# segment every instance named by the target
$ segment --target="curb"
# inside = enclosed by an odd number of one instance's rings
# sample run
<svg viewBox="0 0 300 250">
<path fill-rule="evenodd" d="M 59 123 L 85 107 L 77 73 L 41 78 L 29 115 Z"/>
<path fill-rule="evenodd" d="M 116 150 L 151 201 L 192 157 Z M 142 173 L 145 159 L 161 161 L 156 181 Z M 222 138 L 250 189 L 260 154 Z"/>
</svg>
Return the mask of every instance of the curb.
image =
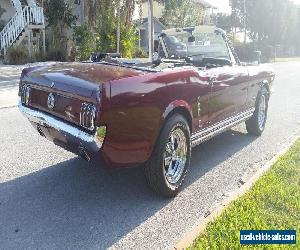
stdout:
<svg viewBox="0 0 300 250">
<path fill-rule="evenodd" d="M 246 193 L 253 185 L 265 172 L 269 170 L 272 165 L 277 162 L 278 159 L 285 154 L 298 139 L 300 139 L 300 136 L 298 135 L 280 151 L 251 177 L 246 183 L 229 197 L 216 207 L 212 213 L 203 219 L 200 219 L 199 223 L 195 226 L 180 239 L 171 249 L 185 249 L 193 244 L 193 241 L 202 233 L 203 233 L 208 223 L 213 221 L 217 217 L 226 209 L 231 202 L 237 199 Z"/>
</svg>

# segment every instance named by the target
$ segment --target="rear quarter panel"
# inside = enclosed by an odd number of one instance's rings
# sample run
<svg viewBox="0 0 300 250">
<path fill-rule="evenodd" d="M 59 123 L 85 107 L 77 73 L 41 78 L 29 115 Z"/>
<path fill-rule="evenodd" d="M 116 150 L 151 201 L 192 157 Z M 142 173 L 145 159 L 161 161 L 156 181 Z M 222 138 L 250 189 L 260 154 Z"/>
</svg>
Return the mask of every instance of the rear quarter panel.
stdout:
<svg viewBox="0 0 300 250">
<path fill-rule="evenodd" d="M 105 85 L 105 88 L 110 88 L 103 102 L 103 112 L 101 116 L 101 122 L 107 125 L 107 133 L 103 150 L 106 160 L 112 166 L 128 166 L 138 165 L 144 163 L 149 159 L 164 122 L 169 113 L 177 107 L 184 107 L 193 116 L 193 104 L 197 99 L 197 85 L 194 84 L 192 79 L 197 78 L 199 74 L 191 69 L 176 69 L 165 72 L 147 73 L 142 76 L 129 77 L 121 80 L 113 81 Z"/>
</svg>

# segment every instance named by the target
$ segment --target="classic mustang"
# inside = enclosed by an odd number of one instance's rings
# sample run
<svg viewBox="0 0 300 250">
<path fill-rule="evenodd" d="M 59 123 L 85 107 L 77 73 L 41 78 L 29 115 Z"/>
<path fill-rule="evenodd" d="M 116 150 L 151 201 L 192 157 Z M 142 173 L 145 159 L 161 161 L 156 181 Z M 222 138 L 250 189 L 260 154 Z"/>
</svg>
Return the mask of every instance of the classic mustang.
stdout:
<svg viewBox="0 0 300 250">
<path fill-rule="evenodd" d="M 46 66 L 24 69 L 21 76 L 19 95 L 19 108 L 40 134 L 62 147 L 81 156 L 88 161 L 93 161 L 110 168 L 140 166 L 144 166 L 147 180 L 153 190 L 164 196 L 171 197 L 175 196 L 181 188 L 190 163 L 191 148 L 242 122 L 246 122 L 247 131 L 254 135 L 261 135 L 265 127 L 271 86 L 275 76 L 273 70 L 267 66 L 241 63 L 223 31 L 212 27 L 199 26 L 194 28 L 165 30 L 160 36 L 158 52 L 151 64 L 115 58 L 106 58 L 96 62 L 68 63 L 58 63 Z M 181 48 L 169 50 L 166 41 L 169 36 L 179 44 Z M 187 51 L 183 54 L 182 46 Z"/>
</svg>

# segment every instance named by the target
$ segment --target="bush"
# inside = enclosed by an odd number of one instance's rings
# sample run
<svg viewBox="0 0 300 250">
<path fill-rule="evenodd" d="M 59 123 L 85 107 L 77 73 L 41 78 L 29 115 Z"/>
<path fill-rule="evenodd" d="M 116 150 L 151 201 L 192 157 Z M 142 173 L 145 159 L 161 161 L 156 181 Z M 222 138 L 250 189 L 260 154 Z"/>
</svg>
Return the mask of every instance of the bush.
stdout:
<svg viewBox="0 0 300 250">
<path fill-rule="evenodd" d="M 59 49 L 53 49 L 55 48 L 51 49 L 46 53 L 46 60 L 49 61 L 62 61 L 60 62 L 66 61 L 65 51 L 64 53 L 63 51 Z"/>
<path fill-rule="evenodd" d="M 8 49 L 8 50 L 4 60 L 5 60 L 5 63 L 12 65 L 19 65 L 24 64 L 30 62 L 30 59 L 27 50 L 22 47 L 15 47 L 13 46 Z"/>
<path fill-rule="evenodd" d="M 0 31 L 2 31 L 5 26 L 5 22 L 2 20 L 0 20 Z"/>
<path fill-rule="evenodd" d="M 89 59 L 89 58 L 96 50 L 96 41 L 94 35 L 89 29 L 88 25 L 86 24 L 85 24 L 81 27 L 75 27 L 73 31 L 73 37 L 75 41 L 76 46 L 75 53 L 75 59 L 80 61 Z"/>
<path fill-rule="evenodd" d="M 261 51 L 261 62 L 265 63 L 271 61 L 274 57 L 274 50 L 273 46 L 261 44 L 263 45 L 258 45 L 254 43 L 248 43 L 244 44 L 242 43 L 238 43 L 234 46 L 240 60 L 243 62 L 250 62 L 257 61 L 257 55 L 254 51 Z"/>
<path fill-rule="evenodd" d="M 136 50 L 136 46 L 138 39 L 138 37 L 135 31 L 136 31 L 134 27 L 130 27 L 130 28 L 123 26 L 122 28 L 121 26 L 121 31 L 120 48 L 122 57 L 130 58 L 134 57 L 135 52 Z"/>
<path fill-rule="evenodd" d="M 147 58 L 148 56 L 146 52 L 141 48 L 139 48 L 141 49 L 137 48 L 134 55 L 135 58 Z"/>
</svg>

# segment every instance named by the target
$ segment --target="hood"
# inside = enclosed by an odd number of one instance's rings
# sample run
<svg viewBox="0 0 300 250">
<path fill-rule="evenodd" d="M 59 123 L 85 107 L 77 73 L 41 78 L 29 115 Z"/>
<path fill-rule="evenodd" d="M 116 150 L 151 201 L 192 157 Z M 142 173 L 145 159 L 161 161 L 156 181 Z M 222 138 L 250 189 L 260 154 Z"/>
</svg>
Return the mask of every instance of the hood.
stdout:
<svg viewBox="0 0 300 250">
<path fill-rule="evenodd" d="M 111 81 L 136 76 L 142 74 L 144 72 L 133 69 L 115 65 L 110 65 L 98 63 L 57 63 L 55 64 L 39 67 L 24 69 L 22 73 L 22 80 L 42 87 L 50 88 L 69 93 L 81 95 L 89 98 L 95 91 L 99 90 L 99 85 Z"/>
</svg>

